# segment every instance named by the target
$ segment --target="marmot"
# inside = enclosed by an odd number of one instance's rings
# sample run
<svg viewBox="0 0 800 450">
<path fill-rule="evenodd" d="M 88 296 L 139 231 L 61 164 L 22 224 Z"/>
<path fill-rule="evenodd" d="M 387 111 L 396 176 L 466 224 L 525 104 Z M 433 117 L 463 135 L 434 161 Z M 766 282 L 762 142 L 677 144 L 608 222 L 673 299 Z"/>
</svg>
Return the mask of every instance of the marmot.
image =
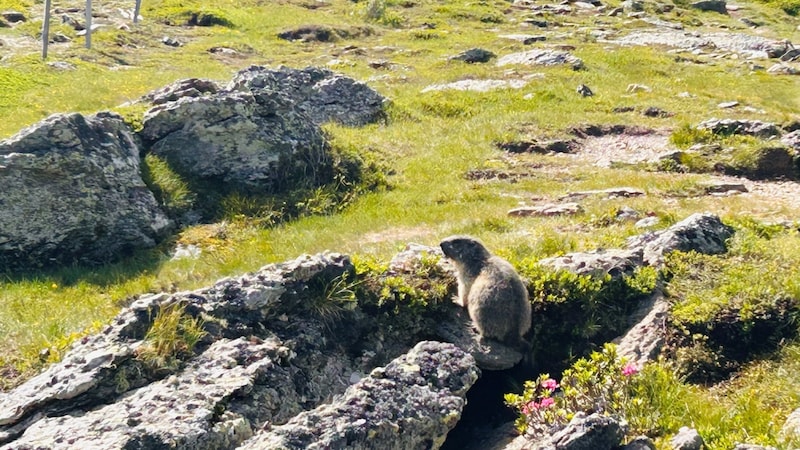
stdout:
<svg viewBox="0 0 800 450">
<path fill-rule="evenodd" d="M 458 284 L 458 300 L 461 305 L 466 307 L 470 316 L 482 338 L 489 338 L 520 349 L 526 349 L 528 345 L 523 336 L 531 327 L 531 306 L 525 285 L 511 264 L 502 258 L 492 255 L 479 240 L 468 236 L 451 236 L 439 243 L 444 254 L 456 264 Z"/>
</svg>

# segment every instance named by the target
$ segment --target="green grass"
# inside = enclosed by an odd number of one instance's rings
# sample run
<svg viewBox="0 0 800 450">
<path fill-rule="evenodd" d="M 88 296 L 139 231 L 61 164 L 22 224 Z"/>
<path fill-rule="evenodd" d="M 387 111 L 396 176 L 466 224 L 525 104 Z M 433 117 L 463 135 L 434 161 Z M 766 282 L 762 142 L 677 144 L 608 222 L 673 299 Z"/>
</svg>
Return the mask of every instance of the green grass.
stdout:
<svg viewBox="0 0 800 450">
<path fill-rule="evenodd" d="M 655 173 L 622 168 L 602 169 L 559 156 L 522 155 L 512 158 L 495 148 L 498 141 L 564 136 L 568 128 L 582 123 L 629 123 L 657 129 L 675 129 L 674 142 L 684 147 L 701 139 L 684 126 L 716 116 L 751 118 L 746 112 L 717 110 L 717 103 L 731 99 L 767 112 L 756 118 L 785 124 L 800 111 L 798 78 L 754 73 L 739 61 L 720 59 L 704 65 L 679 61 L 660 49 L 612 47 L 583 32 L 558 37 L 566 27 L 548 31 L 548 44 L 574 44 L 587 69 L 508 67 L 451 62 L 447 57 L 477 45 L 502 55 L 526 48 L 496 35 L 521 32 L 519 11 L 507 10 L 506 2 L 361 1 L 333 0 L 317 11 L 304 7 L 302 1 L 271 2 L 214 0 L 206 2 L 153 1 L 145 5 L 143 23 L 129 31 L 98 30 L 92 51 L 75 45 L 51 47 L 51 59 L 71 62 L 77 70 L 58 72 L 41 61 L 35 47 L 0 62 L 0 136 L 6 137 L 55 112 L 119 109 L 134 126 L 141 122 L 141 106 L 118 106 L 179 78 L 195 76 L 223 80 L 250 64 L 302 66 L 335 63 L 334 68 L 367 83 L 391 99 L 388 123 L 360 128 L 325 127 L 337 149 L 370 165 L 388 165 L 388 173 L 371 171 L 358 196 L 320 190 L 290 206 L 300 212 L 290 221 L 275 220 L 267 203 L 230 195 L 221 202 L 225 222 L 186 228 L 173 240 L 124 262 L 97 268 L 74 267 L 29 274 L 6 274 L 0 286 L 0 388 L 8 388 L 63 355 L 70 342 L 101 327 L 135 296 L 150 292 L 192 289 L 275 262 L 325 250 L 341 251 L 384 263 L 409 240 L 434 246 L 444 236 L 461 232 L 479 236 L 490 248 L 514 261 L 529 261 L 570 252 L 623 246 L 626 237 L 640 233 L 631 223 L 609 220 L 623 205 L 658 216 L 663 227 L 698 211 L 713 211 L 740 228 L 729 256 L 677 257 L 670 289 L 676 303 L 675 320 L 688 328 L 711 323 L 734 304 L 741 318 L 781 296 L 798 300 L 799 239 L 796 232 L 770 233 L 736 219 L 796 219 L 796 207 L 767 198 L 695 196 L 708 177 L 701 174 Z M 654 369 L 652 394 L 660 417 L 648 418 L 661 433 L 674 432 L 678 426 L 695 424 L 713 448 L 725 448 L 732 438 L 773 444 L 775 427 L 797 402 L 781 398 L 779 392 L 793 392 L 800 352 L 792 344 L 767 361 L 739 363 L 740 377 L 712 389 L 689 385 L 667 371 Z M 646 191 L 645 197 L 626 199 L 582 199 L 583 213 L 573 217 L 511 218 L 505 212 L 520 204 L 555 201 L 572 191 L 625 185 Z M 200 199 L 161 162 L 149 157 L 144 163 L 161 202 L 176 216 Z M 512 79 L 534 72 L 544 74 L 523 88 L 480 93 L 419 93 L 429 84 L 481 78 Z M 330 43 L 287 42 L 276 38 L 279 31 L 311 23 L 346 29 L 369 26 L 373 33 Z M 776 6 L 744 2 L 748 14 L 767 23 L 777 37 L 800 40 L 795 22 Z M 202 10 L 221 12 L 227 23 L 210 27 L 168 28 L 162 21 Z M 676 114 L 666 119 L 614 114 L 616 106 L 658 107 Z M 349 286 L 329 286 L 329 296 L 343 304 L 319 304 L 319 315 L 336 314 L 349 300 Z M 504 180 L 467 180 L 464 175 L 472 169 L 492 169 L 520 176 L 514 184 Z M 175 242 L 200 246 L 199 259 L 172 261 L 168 256 Z M 214 45 L 238 49 L 240 57 L 224 59 L 207 52 Z M 187 45 L 175 50 L 158 42 L 165 33 L 183 38 Z M 668 20 L 711 19 L 691 11 L 666 15 Z M 585 99 L 574 92 L 580 82 L 588 85 L 597 95 Z M 653 92 L 625 93 L 630 83 L 648 84 Z M 396 66 L 389 70 L 372 68 L 370 61 L 388 59 Z M 592 27 L 592 16 L 573 16 L 568 20 Z M 0 9 L 34 6 L 0 1 Z M 736 18 L 721 17 L 713 19 L 735 28 Z M 611 27 L 643 26 L 613 21 Z M 21 30 L 33 34 L 40 22 Z M 344 52 L 352 44 L 364 52 Z M 677 95 L 688 91 L 696 96 L 688 99 Z M 15 31 L 0 29 L 0 39 Z"/>
</svg>

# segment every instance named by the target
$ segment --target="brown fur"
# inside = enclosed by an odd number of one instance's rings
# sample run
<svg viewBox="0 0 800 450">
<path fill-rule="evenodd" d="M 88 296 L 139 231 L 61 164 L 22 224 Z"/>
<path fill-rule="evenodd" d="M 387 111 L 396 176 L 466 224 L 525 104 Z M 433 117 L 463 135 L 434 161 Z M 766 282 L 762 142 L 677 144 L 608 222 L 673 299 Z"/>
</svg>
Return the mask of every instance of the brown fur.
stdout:
<svg viewBox="0 0 800 450">
<path fill-rule="evenodd" d="M 458 302 L 467 309 L 470 317 L 482 337 L 496 340 L 511 346 L 520 347 L 526 345 L 523 336 L 531 327 L 531 308 L 526 287 L 512 265 L 502 258 L 492 255 L 477 239 L 467 236 L 452 236 L 443 240 L 440 245 L 445 255 L 454 262 L 458 273 Z"/>
</svg>

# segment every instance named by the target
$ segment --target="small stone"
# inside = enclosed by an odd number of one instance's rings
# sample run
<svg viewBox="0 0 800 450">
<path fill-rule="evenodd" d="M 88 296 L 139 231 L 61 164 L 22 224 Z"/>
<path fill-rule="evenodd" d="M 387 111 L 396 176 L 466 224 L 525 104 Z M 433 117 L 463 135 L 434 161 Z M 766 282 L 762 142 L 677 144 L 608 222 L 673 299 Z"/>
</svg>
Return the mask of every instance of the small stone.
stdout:
<svg viewBox="0 0 800 450">
<path fill-rule="evenodd" d="M 681 427 L 678 432 L 669 442 L 674 450 L 701 450 L 704 444 L 704 442 L 702 438 L 696 430 L 688 427 Z"/>
<path fill-rule="evenodd" d="M 70 63 L 63 61 L 57 61 L 53 62 L 47 63 L 48 66 L 54 69 L 63 71 L 67 71 L 76 70 L 77 68 L 76 66 Z"/>
<path fill-rule="evenodd" d="M 565 203 L 561 204 L 548 204 L 540 206 L 526 206 L 515 208 L 509 211 L 508 210 L 508 215 L 514 217 L 547 216 L 574 215 L 583 212 L 583 208 L 576 203 Z"/>
<path fill-rule="evenodd" d="M 714 183 L 703 184 L 703 187 L 706 193 L 712 194 L 717 193 L 729 193 L 733 192 L 738 193 L 747 193 L 748 191 L 745 185 L 740 183 L 735 183 L 718 182 Z"/>
<path fill-rule="evenodd" d="M 15 23 L 28 21 L 26 17 L 22 12 L 11 10 L 7 11 L 3 11 L 0 15 L 4 19 L 10 23 Z"/>
<path fill-rule="evenodd" d="M 767 69 L 767 73 L 779 75 L 796 75 L 800 74 L 800 69 L 782 63 L 778 63 Z"/>
<path fill-rule="evenodd" d="M 740 105 L 738 101 L 730 101 L 728 102 L 723 102 L 718 104 L 717 107 L 721 109 L 728 109 L 733 108 Z"/>
<path fill-rule="evenodd" d="M 472 48 L 450 58 L 448 59 L 453 60 L 462 61 L 466 63 L 472 64 L 477 63 L 485 63 L 496 57 L 495 54 L 487 50 L 479 48 Z"/>
<path fill-rule="evenodd" d="M 645 436 L 638 436 L 632 440 L 621 449 L 624 450 L 655 450 L 656 448 L 654 443 L 649 437 Z"/>
<path fill-rule="evenodd" d="M 657 107 L 651 107 L 653 106 L 645 108 L 642 112 L 642 114 L 647 117 L 652 117 L 665 118 L 673 116 L 674 114 Z"/>
<path fill-rule="evenodd" d="M 176 39 L 168 36 L 164 36 L 161 40 L 162 43 L 168 46 L 173 47 L 180 47 L 184 44 L 183 43 Z"/>
<path fill-rule="evenodd" d="M 616 7 L 618 8 L 613 8 L 607 15 L 610 17 L 615 17 L 623 13 L 624 11 L 625 10 L 621 7 Z"/>
<path fill-rule="evenodd" d="M 727 14 L 726 0 L 702 0 L 690 4 L 690 7 L 697 9 L 701 11 L 712 12 L 716 12 L 722 14 Z"/>
<path fill-rule="evenodd" d="M 760 26 L 761 24 L 750 19 L 746 18 L 739 18 L 740 22 L 750 27 L 755 28 Z"/>
<path fill-rule="evenodd" d="M 72 39 L 65 35 L 61 33 L 55 33 L 51 38 L 52 42 L 57 43 L 63 43 L 70 42 Z"/>
<path fill-rule="evenodd" d="M 594 94 L 589 87 L 583 84 L 580 84 L 576 89 L 577 93 L 584 97 L 589 97 L 594 95 Z"/>
<path fill-rule="evenodd" d="M 510 34 L 508 35 L 500 35 L 499 37 L 512 40 L 517 41 L 525 45 L 529 45 L 538 42 L 544 41 L 547 39 L 546 36 L 540 35 L 511 34 Z"/>
<path fill-rule="evenodd" d="M 213 47 L 208 50 L 209 53 L 221 55 L 232 56 L 237 55 L 240 53 L 239 52 L 231 48 L 225 47 Z"/>
<path fill-rule="evenodd" d="M 634 225 L 635 228 L 649 228 L 657 225 L 660 221 L 659 217 L 651 216 L 638 220 Z"/>
<path fill-rule="evenodd" d="M 637 84 L 633 83 L 634 84 L 629 84 L 626 89 L 626 92 L 630 93 L 643 92 L 651 92 L 652 90 L 649 86 L 641 84 Z"/>
</svg>

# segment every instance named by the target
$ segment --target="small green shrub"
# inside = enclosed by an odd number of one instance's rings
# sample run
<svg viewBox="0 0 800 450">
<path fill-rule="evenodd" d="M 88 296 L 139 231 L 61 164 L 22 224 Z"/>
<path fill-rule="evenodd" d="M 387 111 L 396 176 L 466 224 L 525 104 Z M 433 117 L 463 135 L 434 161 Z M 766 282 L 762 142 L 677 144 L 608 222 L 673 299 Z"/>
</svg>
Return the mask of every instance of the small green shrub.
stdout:
<svg viewBox="0 0 800 450">
<path fill-rule="evenodd" d="M 657 286 L 658 274 L 655 269 L 648 267 L 637 268 L 633 273 L 614 277 L 607 274 L 601 276 L 579 275 L 565 270 L 557 271 L 543 267 L 534 262 L 528 261 L 516 265 L 520 273 L 528 281 L 528 289 L 533 308 L 534 319 L 531 334 L 535 356 L 535 360 L 548 361 L 549 367 L 564 368 L 569 359 L 582 354 L 593 344 L 599 345 L 619 335 L 627 326 L 627 317 L 638 305 L 638 300 L 652 293 Z M 560 345 L 552 345 L 556 341 Z"/>
<path fill-rule="evenodd" d="M 709 130 L 696 128 L 688 124 L 685 124 L 672 132 L 670 136 L 670 142 L 677 147 L 683 149 L 691 147 L 692 145 L 711 142 L 714 138 L 714 134 Z"/>
<path fill-rule="evenodd" d="M 634 393 L 640 368 L 618 357 L 615 344 L 605 344 L 600 352 L 592 352 L 589 357 L 578 360 L 568 369 L 563 372 L 560 383 L 553 379 L 547 374 L 540 375 L 536 381 L 526 381 L 522 395 L 510 393 L 504 396 L 506 404 L 515 409 L 519 415 L 515 425 L 520 433 L 535 437 L 547 436 L 562 428 L 579 412 L 590 414 L 597 413 L 625 418 L 627 411 L 636 401 Z M 560 395 L 554 394 L 560 387 Z"/>
</svg>

